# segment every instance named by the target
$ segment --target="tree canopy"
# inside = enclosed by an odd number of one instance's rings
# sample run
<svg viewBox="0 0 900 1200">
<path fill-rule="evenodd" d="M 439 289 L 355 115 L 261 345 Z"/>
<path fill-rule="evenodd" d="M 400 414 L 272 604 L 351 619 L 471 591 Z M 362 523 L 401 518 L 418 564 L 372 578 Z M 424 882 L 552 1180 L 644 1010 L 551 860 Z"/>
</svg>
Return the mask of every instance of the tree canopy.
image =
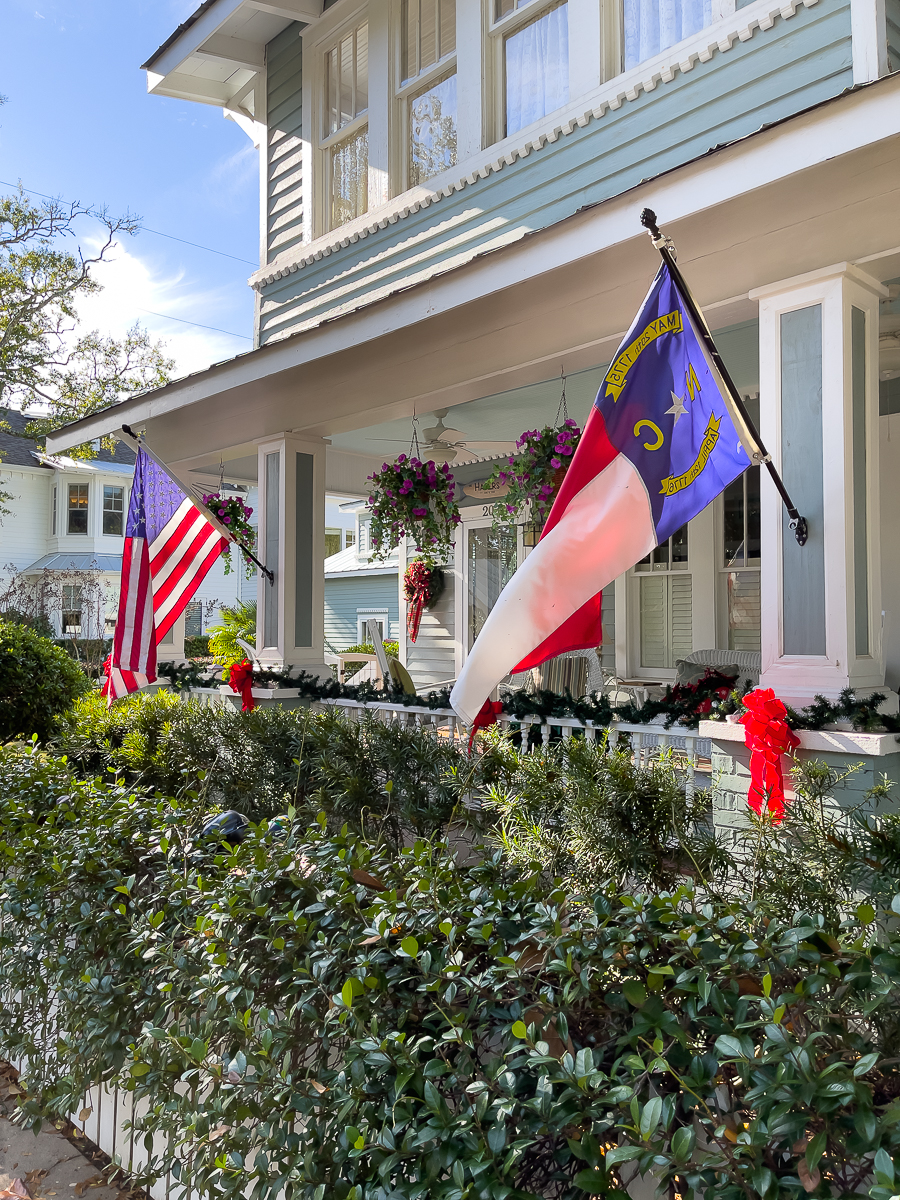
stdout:
<svg viewBox="0 0 900 1200">
<path fill-rule="evenodd" d="M 106 259 L 120 235 L 137 233 L 139 220 L 131 214 L 120 217 L 76 203 L 48 200 L 33 204 L 21 188 L 14 194 L 0 197 L 0 404 L 39 408 L 40 414 L 26 426 L 25 435 L 41 439 L 52 429 L 103 409 L 128 395 L 165 384 L 175 363 L 166 357 L 162 343 L 153 341 L 138 323 L 120 339 L 79 328 L 78 300 L 102 290 L 91 270 Z M 81 218 L 91 218 L 107 231 L 97 252 L 86 255 L 77 243 L 71 248 L 65 243 L 75 238 L 75 225 Z M 78 457 L 91 457 L 95 451 L 90 443 L 69 452 Z"/>
</svg>

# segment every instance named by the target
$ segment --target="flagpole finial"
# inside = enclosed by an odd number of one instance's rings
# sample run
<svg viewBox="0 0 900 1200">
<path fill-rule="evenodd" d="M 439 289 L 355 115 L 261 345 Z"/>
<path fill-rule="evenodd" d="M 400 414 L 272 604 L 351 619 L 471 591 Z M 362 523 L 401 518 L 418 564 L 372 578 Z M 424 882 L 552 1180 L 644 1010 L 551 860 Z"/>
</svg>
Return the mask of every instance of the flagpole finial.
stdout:
<svg viewBox="0 0 900 1200">
<path fill-rule="evenodd" d="M 661 235 L 658 227 L 656 214 L 651 208 L 644 208 L 640 215 L 641 224 L 646 228 L 654 240 L 660 239 Z"/>
</svg>

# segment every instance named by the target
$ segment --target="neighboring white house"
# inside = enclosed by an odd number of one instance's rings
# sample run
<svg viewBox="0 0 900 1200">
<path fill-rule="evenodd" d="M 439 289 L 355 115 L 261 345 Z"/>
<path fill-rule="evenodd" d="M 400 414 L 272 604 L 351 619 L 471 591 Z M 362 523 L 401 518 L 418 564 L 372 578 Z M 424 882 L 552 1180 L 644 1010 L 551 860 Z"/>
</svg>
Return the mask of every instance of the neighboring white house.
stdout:
<svg viewBox="0 0 900 1200">
<path fill-rule="evenodd" d="M 134 469 L 134 453 L 121 442 L 112 453 L 99 447 L 95 457 L 87 461 L 40 453 L 32 440 L 20 436 L 28 418 L 16 410 L 2 409 L 0 418 L 13 432 L 0 431 L 0 490 L 11 496 L 0 525 L 0 595 L 7 591 L 14 576 L 53 582 L 45 591 L 53 609 L 47 613 L 59 636 L 110 637 L 114 628 L 121 570 L 125 523 Z M 221 560 L 208 573 L 183 620 L 186 636 L 199 634 L 216 621 L 219 605 L 234 603 L 240 594 L 242 572 L 226 575 Z"/>
</svg>

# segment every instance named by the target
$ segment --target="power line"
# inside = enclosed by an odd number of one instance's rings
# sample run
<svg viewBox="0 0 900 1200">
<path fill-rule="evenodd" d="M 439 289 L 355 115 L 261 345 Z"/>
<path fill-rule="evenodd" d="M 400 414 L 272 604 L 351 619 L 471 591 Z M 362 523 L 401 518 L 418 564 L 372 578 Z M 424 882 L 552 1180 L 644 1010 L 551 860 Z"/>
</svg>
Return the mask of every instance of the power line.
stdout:
<svg viewBox="0 0 900 1200">
<path fill-rule="evenodd" d="M 224 330 L 218 327 L 214 327 L 165 314 L 161 314 L 136 306 L 138 310 L 162 319 L 179 322 L 200 328 L 225 334 L 229 336 L 253 341 L 253 339 L 247 335 L 243 335 Z"/>
<path fill-rule="evenodd" d="M 249 265 L 256 270 L 258 263 L 212 248 L 160 231 L 141 225 L 139 230 L 172 240 Z M 51 200 L 60 199 L 31 189 L 23 188 L 28 194 Z M 0 180 L 0 186 L 17 188 L 21 185 Z"/>
</svg>

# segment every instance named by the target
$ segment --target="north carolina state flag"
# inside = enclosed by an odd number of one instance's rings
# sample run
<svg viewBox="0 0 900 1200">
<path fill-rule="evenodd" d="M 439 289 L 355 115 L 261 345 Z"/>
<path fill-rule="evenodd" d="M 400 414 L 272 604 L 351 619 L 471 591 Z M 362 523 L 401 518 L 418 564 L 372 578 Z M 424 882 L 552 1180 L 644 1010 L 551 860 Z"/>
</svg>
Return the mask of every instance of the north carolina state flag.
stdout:
<svg viewBox="0 0 900 1200">
<path fill-rule="evenodd" d="M 579 443 L 537 546 L 505 587 L 476 640 L 451 695 L 451 704 L 465 722 L 471 724 L 494 688 L 508 673 L 528 669 L 567 651 L 598 646 L 602 642 L 601 590 L 692 518 L 752 464 L 731 417 L 730 398 L 694 326 L 687 305 L 663 263 L 635 321 L 620 346 L 602 384 Z"/>
</svg>

